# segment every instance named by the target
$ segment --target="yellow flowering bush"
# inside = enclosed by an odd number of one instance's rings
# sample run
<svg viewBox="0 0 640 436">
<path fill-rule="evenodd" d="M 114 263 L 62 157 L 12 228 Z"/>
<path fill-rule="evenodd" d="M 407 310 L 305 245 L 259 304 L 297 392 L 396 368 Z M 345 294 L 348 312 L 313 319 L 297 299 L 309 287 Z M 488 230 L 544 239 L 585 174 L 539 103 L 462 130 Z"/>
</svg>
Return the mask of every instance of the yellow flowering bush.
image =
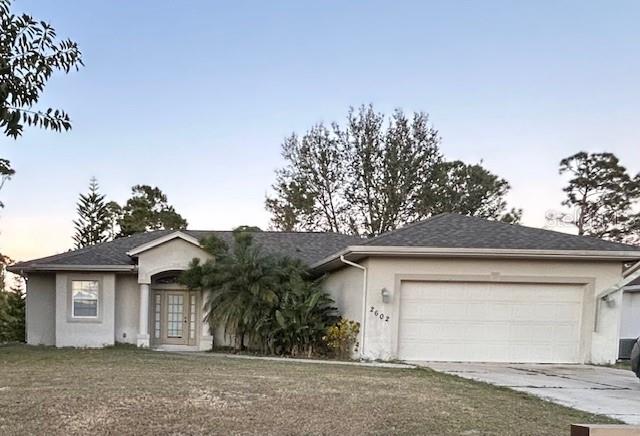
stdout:
<svg viewBox="0 0 640 436">
<path fill-rule="evenodd" d="M 360 331 L 360 323 L 342 318 L 340 318 L 336 323 L 328 327 L 326 333 L 323 339 L 329 350 L 335 357 L 346 359 L 351 357 L 352 352 L 357 352 L 359 346 L 358 339 L 358 335 Z"/>
</svg>

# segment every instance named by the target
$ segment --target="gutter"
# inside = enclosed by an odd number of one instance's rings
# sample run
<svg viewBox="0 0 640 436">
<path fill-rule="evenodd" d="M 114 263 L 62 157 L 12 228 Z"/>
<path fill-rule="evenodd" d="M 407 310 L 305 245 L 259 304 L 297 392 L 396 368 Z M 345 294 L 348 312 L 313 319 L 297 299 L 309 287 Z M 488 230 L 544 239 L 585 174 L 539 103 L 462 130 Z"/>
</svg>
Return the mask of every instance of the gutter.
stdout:
<svg viewBox="0 0 640 436">
<path fill-rule="evenodd" d="M 27 266 L 22 266 L 18 265 L 8 266 L 6 269 L 10 272 L 21 275 L 26 272 L 35 272 L 40 271 L 44 272 L 71 271 L 92 271 L 115 272 L 132 272 L 137 269 L 137 265 L 71 265 L 49 264 L 43 264 Z"/>
<path fill-rule="evenodd" d="M 594 319 L 594 332 L 598 332 L 598 322 L 601 302 L 605 302 L 610 308 L 615 304 L 615 300 L 610 299 L 610 296 L 622 290 L 630 283 L 640 277 L 640 260 L 623 273 L 623 279 L 618 282 L 614 285 L 606 289 L 596 297 L 596 311 Z"/>
<path fill-rule="evenodd" d="M 363 277 L 362 318 L 361 330 L 360 349 L 360 359 L 364 361 L 365 341 L 366 313 L 367 289 L 367 268 L 363 266 L 345 259 L 344 255 L 340 255 L 340 261 L 345 264 L 363 270 Z"/>
<path fill-rule="evenodd" d="M 344 250 L 327 257 L 311 265 L 311 269 L 317 269 L 350 255 L 366 257 L 370 256 L 407 257 L 467 257 L 500 258 L 541 259 L 557 259 L 626 261 L 640 259 L 640 250 L 634 251 L 556 250 L 510 249 L 464 248 L 448 248 L 401 246 L 356 246 L 347 246 Z"/>
</svg>

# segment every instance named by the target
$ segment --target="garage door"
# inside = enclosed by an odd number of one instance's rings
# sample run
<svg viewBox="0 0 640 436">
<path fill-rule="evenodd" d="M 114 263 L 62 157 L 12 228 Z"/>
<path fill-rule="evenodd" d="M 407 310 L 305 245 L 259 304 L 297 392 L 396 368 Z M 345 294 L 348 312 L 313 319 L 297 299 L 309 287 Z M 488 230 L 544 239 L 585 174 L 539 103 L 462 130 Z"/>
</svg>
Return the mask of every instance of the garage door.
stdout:
<svg viewBox="0 0 640 436">
<path fill-rule="evenodd" d="M 437 282 L 417 282 L 409 281 L 402 284 L 400 296 L 400 310 L 398 356 L 404 360 L 510 362 L 572 363 L 580 361 L 579 352 L 583 291 L 580 285 Z"/>
</svg>

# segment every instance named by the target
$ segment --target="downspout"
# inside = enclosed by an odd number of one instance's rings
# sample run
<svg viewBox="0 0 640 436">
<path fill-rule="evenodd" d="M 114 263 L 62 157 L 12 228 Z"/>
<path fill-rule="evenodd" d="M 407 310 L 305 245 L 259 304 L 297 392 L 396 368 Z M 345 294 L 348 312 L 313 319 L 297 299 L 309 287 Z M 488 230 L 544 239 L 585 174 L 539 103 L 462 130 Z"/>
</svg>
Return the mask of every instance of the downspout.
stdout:
<svg viewBox="0 0 640 436">
<path fill-rule="evenodd" d="M 629 283 L 633 281 L 640 276 L 640 261 L 639 261 L 628 269 L 629 273 L 627 273 L 623 279 L 601 293 L 596 297 L 596 311 L 594 319 L 594 332 L 598 332 L 598 322 L 601 303 L 602 302 L 608 303 L 610 301 L 614 301 L 609 298 L 612 294 L 616 293 L 626 286 Z"/>
<path fill-rule="evenodd" d="M 367 268 L 363 266 L 345 259 L 344 255 L 340 255 L 340 261 L 346 264 L 362 270 L 363 272 L 362 313 L 362 318 L 360 346 L 360 357 L 362 361 L 364 359 L 365 343 L 366 312 L 367 290 Z"/>
</svg>

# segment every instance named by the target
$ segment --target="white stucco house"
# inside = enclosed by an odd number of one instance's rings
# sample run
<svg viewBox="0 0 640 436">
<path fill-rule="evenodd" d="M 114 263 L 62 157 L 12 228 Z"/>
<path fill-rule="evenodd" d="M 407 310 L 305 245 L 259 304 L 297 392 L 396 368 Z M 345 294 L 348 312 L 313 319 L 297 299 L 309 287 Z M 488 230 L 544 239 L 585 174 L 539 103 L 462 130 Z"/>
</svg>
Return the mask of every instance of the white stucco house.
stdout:
<svg viewBox="0 0 640 436">
<path fill-rule="evenodd" d="M 361 358 L 376 359 L 507 362 L 612 363 L 618 357 L 623 301 L 622 288 L 640 275 L 640 247 L 453 214 L 442 214 L 371 239 L 328 233 L 257 232 L 253 240 L 268 252 L 296 257 L 306 262 L 314 273 L 325 275 L 324 287 L 333 296 L 343 316 L 361 323 Z M 232 232 L 163 231 L 138 234 L 83 249 L 16 264 L 8 269 L 27 278 L 27 343 L 59 346 L 98 347 L 120 342 L 167 349 L 208 350 L 213 340 L 202 318 L 203 292 L 183 288 L 175 279 L 194 257 L 208 256 L 200 247 L 200 239 L 212 233 L 230 243 Z M 216 332 L 218 344 L 226 339 Z"/>
</svg>

